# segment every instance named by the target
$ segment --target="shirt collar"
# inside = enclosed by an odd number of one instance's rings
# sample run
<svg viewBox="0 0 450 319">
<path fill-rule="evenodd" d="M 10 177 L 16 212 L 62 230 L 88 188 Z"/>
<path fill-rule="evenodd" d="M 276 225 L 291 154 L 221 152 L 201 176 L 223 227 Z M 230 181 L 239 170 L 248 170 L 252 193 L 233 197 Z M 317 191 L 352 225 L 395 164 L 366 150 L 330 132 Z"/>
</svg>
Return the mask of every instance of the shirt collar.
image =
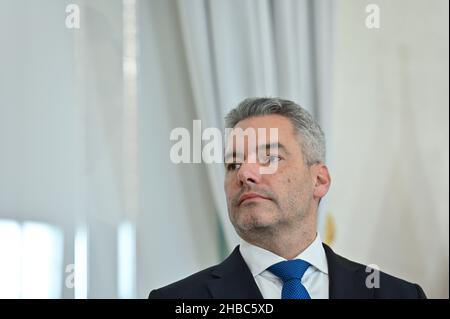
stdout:
<svg viewBox="0 0 450 319">
<path fill-rule="evenodd" d="M 287 260 L 286 259 L 260 247 L 251 244 L 242 239 L 241 238 L 239 250 L 254 277 L 264 272 L 269 267 L 278 262 Z M 328 275 L 328 268 L 326 256 L 319 233 L 317 233 L 315 240 L 301 253 L 293 259 L 301 259 L 306 261 L 320 271 Z"/>
</svg>

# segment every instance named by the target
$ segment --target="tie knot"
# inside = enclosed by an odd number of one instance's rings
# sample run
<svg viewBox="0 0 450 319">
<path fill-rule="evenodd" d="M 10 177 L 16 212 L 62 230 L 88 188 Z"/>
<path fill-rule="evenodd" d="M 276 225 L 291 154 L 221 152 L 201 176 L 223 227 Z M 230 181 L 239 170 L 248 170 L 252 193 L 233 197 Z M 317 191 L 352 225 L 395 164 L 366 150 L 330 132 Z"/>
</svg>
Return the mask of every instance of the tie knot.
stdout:
<svg viewBox="0 0 450 319">
<path fill-rule="evenodd" d="M 304 274 L 310 265 L 309 263 L 303 260 L 299 259 L 284 261 L 272 265 L 267 269 L 281 279 L 284 283 L 288 281 L 293 279 L 297 279 L 301 280 Z"/>
</svg>

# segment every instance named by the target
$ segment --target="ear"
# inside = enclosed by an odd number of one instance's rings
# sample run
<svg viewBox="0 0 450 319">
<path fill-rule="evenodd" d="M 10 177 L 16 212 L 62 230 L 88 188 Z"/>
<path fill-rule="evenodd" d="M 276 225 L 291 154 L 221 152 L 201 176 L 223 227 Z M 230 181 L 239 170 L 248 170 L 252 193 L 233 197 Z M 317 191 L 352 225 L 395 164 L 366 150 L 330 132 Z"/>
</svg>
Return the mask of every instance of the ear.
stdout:
<svg viewBox="0 0 450 319">
<path fill-rule="evenodd" d="M 326 165 L 322 163 L 317 163 L 319 164 L 314 164 L 312 171 L 314 184 L 313 197 L 318 200 L 326 195 L 329 189 L 331 182 L 331 177 L 330 177 L 328 169 Z"/>
</svg>

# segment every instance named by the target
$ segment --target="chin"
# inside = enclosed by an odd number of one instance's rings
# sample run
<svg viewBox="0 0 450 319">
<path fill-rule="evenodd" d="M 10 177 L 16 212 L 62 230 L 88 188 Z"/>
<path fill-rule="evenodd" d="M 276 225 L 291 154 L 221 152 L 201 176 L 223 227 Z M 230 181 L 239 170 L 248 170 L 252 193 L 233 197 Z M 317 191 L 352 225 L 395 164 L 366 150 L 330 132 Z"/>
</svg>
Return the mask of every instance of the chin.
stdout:
<svg viewBox="0 0 450 319">
<path fill-rule="evenodd" d="M 257 212 L 242 212 L 237 220 L 237 224 L 238 228 L 244 231 L 247 231 L 259 229 L 266 229 L 276 224 L 275 217 L 270 214 L 265 213 L 265 216 L 261 215 L 263 213 Z"/>
</svg>

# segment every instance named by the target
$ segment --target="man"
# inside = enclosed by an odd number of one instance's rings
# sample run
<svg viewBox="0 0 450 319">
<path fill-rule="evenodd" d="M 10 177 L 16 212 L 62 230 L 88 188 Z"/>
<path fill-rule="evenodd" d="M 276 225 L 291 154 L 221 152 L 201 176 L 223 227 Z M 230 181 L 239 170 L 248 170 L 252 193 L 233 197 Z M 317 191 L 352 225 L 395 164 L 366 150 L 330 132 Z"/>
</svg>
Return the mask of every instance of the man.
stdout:
<svg viewBox="0 0 450 319">
<path fill-rule="evenodd" d="M 256 142 L 251 144 L 250 135 L 244 136 L 244 144 L 233 143 L 228 140 L 225 155 L 226 176 L 224 185 L 230 219 L 242 242 L 225 261 L 165 287 L 151 291 L 149 298 L 271 298 L 294 299 L 327 298 L 425 298 L 425 294 L 419 286 L 348 260 L 334 253 L 331 248 L 321 242 L 320 235 L 316 232 L 318 204 L 328 191 L 331 179 L 325 161 L 325 138 L 320 126 L 313 120 L 309 113 L 293 102 L 281 99 L 263 98 L 251 98 L 243 101 L 226 116 L 226 127 L 241 132 L 256 131 Z M 278 131 L 277 141 L 266 143 L 271 128 Z M 263 173 L 270 165 L 276 168 L 272 173 Z"/>
</svg>

